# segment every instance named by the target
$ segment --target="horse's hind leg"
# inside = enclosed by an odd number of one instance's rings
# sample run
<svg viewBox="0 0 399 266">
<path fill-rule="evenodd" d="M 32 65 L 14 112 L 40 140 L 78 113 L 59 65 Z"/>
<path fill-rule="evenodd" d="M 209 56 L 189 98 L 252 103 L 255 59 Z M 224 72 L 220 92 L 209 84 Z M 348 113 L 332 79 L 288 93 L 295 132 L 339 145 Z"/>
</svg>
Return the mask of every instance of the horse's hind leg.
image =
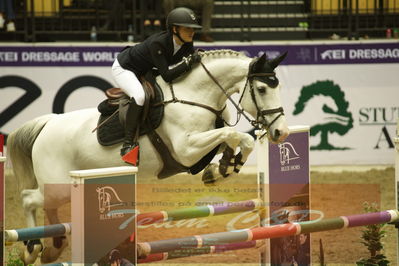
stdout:
<svg viewBox="0 0 399 266">
<path fill-rule="evenodd" d="M 43 263 L 47 263 L 55 261 L 61 254 L 63 251 L 68 245 L 68 241 L 66 237 L 67 236 L 60 236 L 58 237 L 53 237 L 53 245 L 51 246 L 46 246 L 43 251 L 41 257 L 41 262 Z M 51 209 L 45 209 L 46 215 L 48 219 L 50 224 L 59 224 L 60 222 L 58 216 L 58 209 L 53 208 Z"/>
<path fill-rule="evenodd" d="M 43 197 L 39 189 L 26 189 L 21 192 L 22 203 L 28 227 L 36 227 L 36 208 L 43 206 Z M 35 262 L 40 252 L 42 251 L 43 247 L 39 238 L 34 240 L 30 240 L 25 242 L 26 248 L 23 253 L 21 258 L 26 265 L 31 264 Z"/>
</svg>

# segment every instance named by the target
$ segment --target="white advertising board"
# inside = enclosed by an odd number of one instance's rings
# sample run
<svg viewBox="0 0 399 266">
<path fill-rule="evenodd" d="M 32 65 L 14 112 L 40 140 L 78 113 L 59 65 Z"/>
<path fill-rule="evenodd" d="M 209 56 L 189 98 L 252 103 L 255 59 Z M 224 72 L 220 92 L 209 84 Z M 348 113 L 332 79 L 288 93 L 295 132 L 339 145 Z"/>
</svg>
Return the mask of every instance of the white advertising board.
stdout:
<svg viewBox="0 0 399 266">
<path fill-rule="evenodd" d="M 343 44 L 321 43 L 299 44 L 291 43 L 277 44 L 261 44 L 213 45 L 204 49 L 213 49 L 226 48 L 243 51 L 251 56 L 256 56 L 262 51 L 274 56 L 289 50 L 289 55 L 282 65 L 276 71 L 281 84 L 281 94 L 286 117 L 289 125 L 310 125 L 310 161 L 311 165 L 348 164 L 394 164 L 394 139 L 397 120 L 399 116 L 399 42 L 395 42 L 367 43 L 352 42 Z M 7 135 L 27 121 L 41 115 L 53 112 L 60 113 L 84 108 L 95 107 L 104 99 L 103 90 L 114 85 L 110 69 L 114 57 L 123 45 L 86 46 L 82 45 L 77 46 L 3 45 L 0 49 L 0 132 Z M 252 131 L 251 126 L 245 121 L 241 121 L 237 126 L 240 131 Z M 248 164 L 256 164 L 254 152 L 249 159 Z"/>
</svg>

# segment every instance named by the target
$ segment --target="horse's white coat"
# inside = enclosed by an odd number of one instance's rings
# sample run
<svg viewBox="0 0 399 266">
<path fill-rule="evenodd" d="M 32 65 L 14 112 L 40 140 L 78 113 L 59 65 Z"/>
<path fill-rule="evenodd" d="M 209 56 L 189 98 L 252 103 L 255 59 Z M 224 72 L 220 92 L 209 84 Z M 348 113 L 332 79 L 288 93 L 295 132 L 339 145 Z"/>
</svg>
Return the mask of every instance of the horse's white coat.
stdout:
<svg viewBox="0 0 399 266">
<path fill-rule="evenodd" d="M 25 153 L 31 149 L 32 153 L 31 160 L 34 172 L 29 172 L 29 167 L 19 167 L 15 168 L 16 176 L 26 185 L 21 193 L 28 227 L 35 226 L 35 209 L 44 206 L 51 223 L 59 223 L 56 209 L 70 200 L 70 190 L 64 186 L 72 182 L 68 171 L 75 170 L 121 166 L 125 165 L 119 154 L 120 144 L 105 147 L 98 144 L 96 136 L 91 130 L 96 127 L 99 114 L 95 108 L 56 115 L 39 118 L 29 123 L 20 130 L 10 135 L 9 140 L 9 147 L 14 165 L 21 164 L 29 164 L 29 157 Z M 213 130 L 215 117 L 212 112 L 199 107 L 177 103 L 165 105 L 165 114 L 162 122 L 157 131 L 169 148 L 172 155 L 177 161 L 186 166 L 191 166 L 219 144 L 226 144 L 235 150 L 239 146 L 245 162 L 254 145 L 254 140 L 249 134 L 238 132 L 233 128 L 227 127 Z M 242 94 L 247 78 L 249 66 L 252 59 L 232 51 L 214 51 L 202 53 L 202 61 L 214 76 L 227 91 L 229 95 L 236 93 Z M 206 73 L 199 64 L 191 72 L 174 81 L 174 91 L 177 98 L 205 104 L 217 110 L 221 110 L 226 104 L 226 97 Z M 162 167 L 161 159 L 147 137 L 140 137 L 140 159 L 139 174 L 140 178 L 157 175 Z M 269 89 L 262 95 L 256 91 L 256 99 L 261 110 L 281 107 L 279 89 Z M 283 115 L 271 127 L 269 131 L 270 138 L 277 142 L 282 141 L 288 134 L 288 129 Z M 255 118 L 256 110 L 247 87 L 240 105 Z M 172 98 L 168 85 L 159 76 L 157 80 L 163 89 L 165 100 Z M 46 252 L 54 257 L 45 260 L 50 261 L 58 256 L 57 252 Z M 23 143 L 22 138 L 31 139 L 30 147 Z M 267 118 L 270 122 L 278 115 L 273 113 Z M 61 184 L 44 190 L 46 184 Z M 258 81 L 254 81 L 254 87 L 266 85 Z M 280 132 L 278 138 L 273 135 L 276 131 Z M 35 178 L 37 182 L 37 189 L 33 186 Z M 45 125 L 40 133 L 40 124 Z"/>
</svg>

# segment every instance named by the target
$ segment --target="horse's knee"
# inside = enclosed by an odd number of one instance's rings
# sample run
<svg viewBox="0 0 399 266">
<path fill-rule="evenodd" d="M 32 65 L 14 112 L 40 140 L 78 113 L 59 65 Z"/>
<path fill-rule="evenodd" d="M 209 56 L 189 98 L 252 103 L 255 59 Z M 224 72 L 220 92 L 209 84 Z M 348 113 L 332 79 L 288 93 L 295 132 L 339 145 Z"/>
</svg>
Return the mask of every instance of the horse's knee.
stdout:
<svg viewBox="0 0 399 266">
<path fill-rule="evenodd" d="M 241 137 L 240 148 L 242 152 L 247 151 L 249 151 L 249 153 L 253 150 L 255 145 L 255 141 L 254 138 L 250 135 L 246 133 L 241 133 Z"/>
<path fill-rule="evenodd" d="M 234 149 L 238 146 L 241 141 L 241 139 L 239 134 L 235 129 L 226 127 L 225 129 L 224 127 L 223 138 L 224 138 L 227 145 Z"/>
</svg>

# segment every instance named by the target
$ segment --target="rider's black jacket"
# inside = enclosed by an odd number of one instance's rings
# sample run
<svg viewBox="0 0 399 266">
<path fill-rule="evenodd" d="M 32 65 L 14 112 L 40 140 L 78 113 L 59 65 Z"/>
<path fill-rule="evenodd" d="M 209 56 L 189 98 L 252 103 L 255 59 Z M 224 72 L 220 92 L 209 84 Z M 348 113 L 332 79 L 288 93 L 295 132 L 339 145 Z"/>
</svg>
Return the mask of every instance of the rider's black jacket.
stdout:
<svg viewBox="0 0 399 266">
<path fill-rule="evenodd" d="M 119 63 L 122 67 L 131 71 L 138 77 L 144 75 L 153 68 L 157 68 L 159 73 L 165 81 L 169 82 L 181 75 L 183 73 L 189 70 L 189 66 L 185 62 L 178 64 L 183 58 L 188 56 L 194 52 L 193 43 L 184 43 L 180 49 L 173 55 L 174 50 L 173 41 L 173 35 L 168 32 L 161 32 L 151 36 L 141 43 L 134 46 L 125 48 L 117 57 Z"/>
</svg>

